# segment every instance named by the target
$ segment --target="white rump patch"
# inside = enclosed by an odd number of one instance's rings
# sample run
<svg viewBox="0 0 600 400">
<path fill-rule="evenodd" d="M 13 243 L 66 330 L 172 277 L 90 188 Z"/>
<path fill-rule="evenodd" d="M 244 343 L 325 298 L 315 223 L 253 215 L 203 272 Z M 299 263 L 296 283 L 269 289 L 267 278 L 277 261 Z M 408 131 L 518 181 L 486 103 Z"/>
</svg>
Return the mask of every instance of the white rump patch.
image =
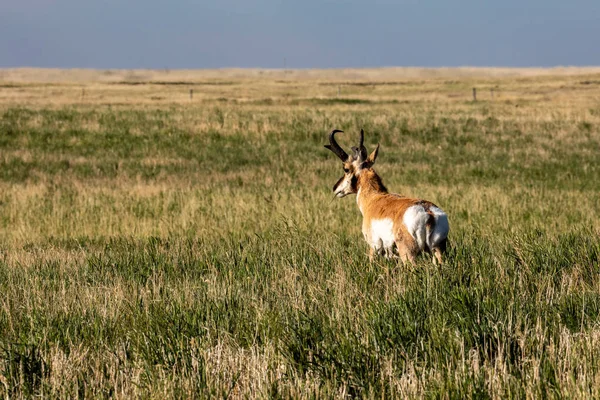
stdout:
<svg viewBox="0 0 600 400">
<path fill-rule="evenodd" d="M 447 215 L 444 211 L 437 207 L 431 207 L 430 209 L 435 219 L 435 225 L 433 231 L 429 235 L 427 241 L 428 247 L 432 249 L 438 246 L 441 242 L 447 238 L 449 231 L 449 224 Z"/>
<path fill-rule="evenodd" d="M 434 219 L 433 231 L 427 225 L 430 216 L 422 205 L 415 205 L 408 208 L 404 214 L 403 221 L 408 231 L 415 240 L 420 250 L 425 250 L 425 245 L 430 249 L 438 247 L 441 242 L 446 239 L 449 231 L 449 225 L 446 213 L 438 207 L 432 206 L 429 210 Z"/>
<path fill-rule="evenodd" d="M 425 210 L 423 206 L 419 205 L 413 205 L 406 210 L 403 217 L 403 221 L 409 233 L 415 240 L 420 251 L 424 250 L 427 238 L 427 229 L 426 225 L 429 218 L 429 214 Z"/>
<path fill-rule="evenodd" d="M 386 254 L 392 255 L 393 250 L 395 243 L 393 229 L 393 221 L 389 217 L 384 219 L 374 220 L 371 221 L 371 241 L 370 245 L 379 252 L 385 250 Z"/>
</svg>

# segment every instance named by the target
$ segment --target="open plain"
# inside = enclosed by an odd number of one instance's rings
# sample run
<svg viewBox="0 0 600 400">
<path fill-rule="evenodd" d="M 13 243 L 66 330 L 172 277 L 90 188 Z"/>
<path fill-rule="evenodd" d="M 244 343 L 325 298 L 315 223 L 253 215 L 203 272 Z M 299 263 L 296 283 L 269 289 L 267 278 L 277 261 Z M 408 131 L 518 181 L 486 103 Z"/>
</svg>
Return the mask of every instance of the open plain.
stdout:
<svg viewBox="0 0 600 400">
<path fill-rule="evenodd" d="M 215 396 L 233 398 L 406 398 L 483 398 L 600 397 L 600 68 L 513 69 L 493 68 L 424 69 L 390 68 L 349 70 L 288 70 L 127 71 L 0 69 L 0 395 L 10 397 L 178 398 Z M 332 200 L 331 187 L 343 173 L 338 159 L 323 147 L 332 128 L 345 130 L 337 139 L 347 148 L 355 143 L 363 127 L 368 150 L 381 143 L 376 169 L 391 191 L 434 201 L 450 215 L 450 248 L 442 267 L 423 256 L 413 266 L 379 258 L 370 264 L 360 227 L 361 219 L 354 197 Z"/>
</svg>

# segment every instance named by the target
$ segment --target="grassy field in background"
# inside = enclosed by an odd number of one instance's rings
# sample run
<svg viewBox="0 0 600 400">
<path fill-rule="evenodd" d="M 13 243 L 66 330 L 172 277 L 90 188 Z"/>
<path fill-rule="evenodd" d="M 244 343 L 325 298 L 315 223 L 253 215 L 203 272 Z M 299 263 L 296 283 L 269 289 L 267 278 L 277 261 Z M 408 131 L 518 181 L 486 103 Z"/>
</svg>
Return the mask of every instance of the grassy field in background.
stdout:
<svg viewBox="0 0 600 400">
<path fill-rule="evenodd" d="M 0 396 L 159 398 L 187 397 L 286 398 L 364 397 L 369 398 L 481 398 L 600 397 L 600 69 L 524 70 L 492 69 L 386 69 L 330 71 L 104 71 L 0 70 Z M 363 127 L 367 149 L 382 143 L 376 168 L 389 190 L 434 201 L 450 215 L 450 247 L 444 266 L 435 266 L 424 257 L 408 267 L 381 258 L 370 264 L 360 227 L 361 217 L 353 197 L 332 201 L 331 187 L 342 174 L 340 161 L 323 147 L 332 128 L 345 130 L 338 138 L 344 146 L 354 145 Z M 472 101 L 472 87 L 478 87 L 478 101 Z"/>
</svg>

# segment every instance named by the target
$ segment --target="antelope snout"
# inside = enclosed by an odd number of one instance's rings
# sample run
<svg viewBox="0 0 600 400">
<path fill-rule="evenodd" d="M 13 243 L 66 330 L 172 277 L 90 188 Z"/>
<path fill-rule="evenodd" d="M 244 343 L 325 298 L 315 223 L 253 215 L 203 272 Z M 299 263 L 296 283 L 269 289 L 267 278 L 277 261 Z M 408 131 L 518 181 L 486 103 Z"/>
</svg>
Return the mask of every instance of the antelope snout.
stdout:
<svg viewBox="0 0 600 400">
<path fill-rule="evenodd" d="M 334 185 L 333 191 L 336 197 L 341 198 L 349 194 L 344 190 L 344 188 L 340 185 L 336 185 L 335 187 Z"/>
</svg>

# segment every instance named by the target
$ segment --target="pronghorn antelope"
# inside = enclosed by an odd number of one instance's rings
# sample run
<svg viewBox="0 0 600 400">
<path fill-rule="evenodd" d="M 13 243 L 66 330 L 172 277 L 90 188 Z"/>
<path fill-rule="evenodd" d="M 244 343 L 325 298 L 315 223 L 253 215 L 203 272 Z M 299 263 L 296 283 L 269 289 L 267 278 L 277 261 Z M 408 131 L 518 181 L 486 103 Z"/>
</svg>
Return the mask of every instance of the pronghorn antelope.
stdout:
<svg viewBox="0 0 600 400">
<path fill-rule="evenodd" d="M 353 155 L 349 156 L 335 140 L 335 134 L 343 131 L 333 130 L 329 135 L 330 144 L 325 146 L 339 157 L 343 163 L 344 174 L 333 187 L 334 194 L 340 198 L 350 194 L 357 194 L 357 204 L 363 216 L 362 232 L 370 248 L 370 259 L 373 260 L 374 254 L 381 254 L 388 258 L 399 256 L 403 262 L 409 261 L 414 262 L 416 256 L 423 251 L 434 254 L 433 262 L 441 263 L 445 251 L 449 226 L 447 214 L 434 204 L 425 200 L 409 198 L 388 192 L 381 179 L 372 167 L 378 155 L 379 144 L 369 156 L 364 145 L 364 132 L 361 128 L 359 147 L 352 147 Z"/>
</svg>

